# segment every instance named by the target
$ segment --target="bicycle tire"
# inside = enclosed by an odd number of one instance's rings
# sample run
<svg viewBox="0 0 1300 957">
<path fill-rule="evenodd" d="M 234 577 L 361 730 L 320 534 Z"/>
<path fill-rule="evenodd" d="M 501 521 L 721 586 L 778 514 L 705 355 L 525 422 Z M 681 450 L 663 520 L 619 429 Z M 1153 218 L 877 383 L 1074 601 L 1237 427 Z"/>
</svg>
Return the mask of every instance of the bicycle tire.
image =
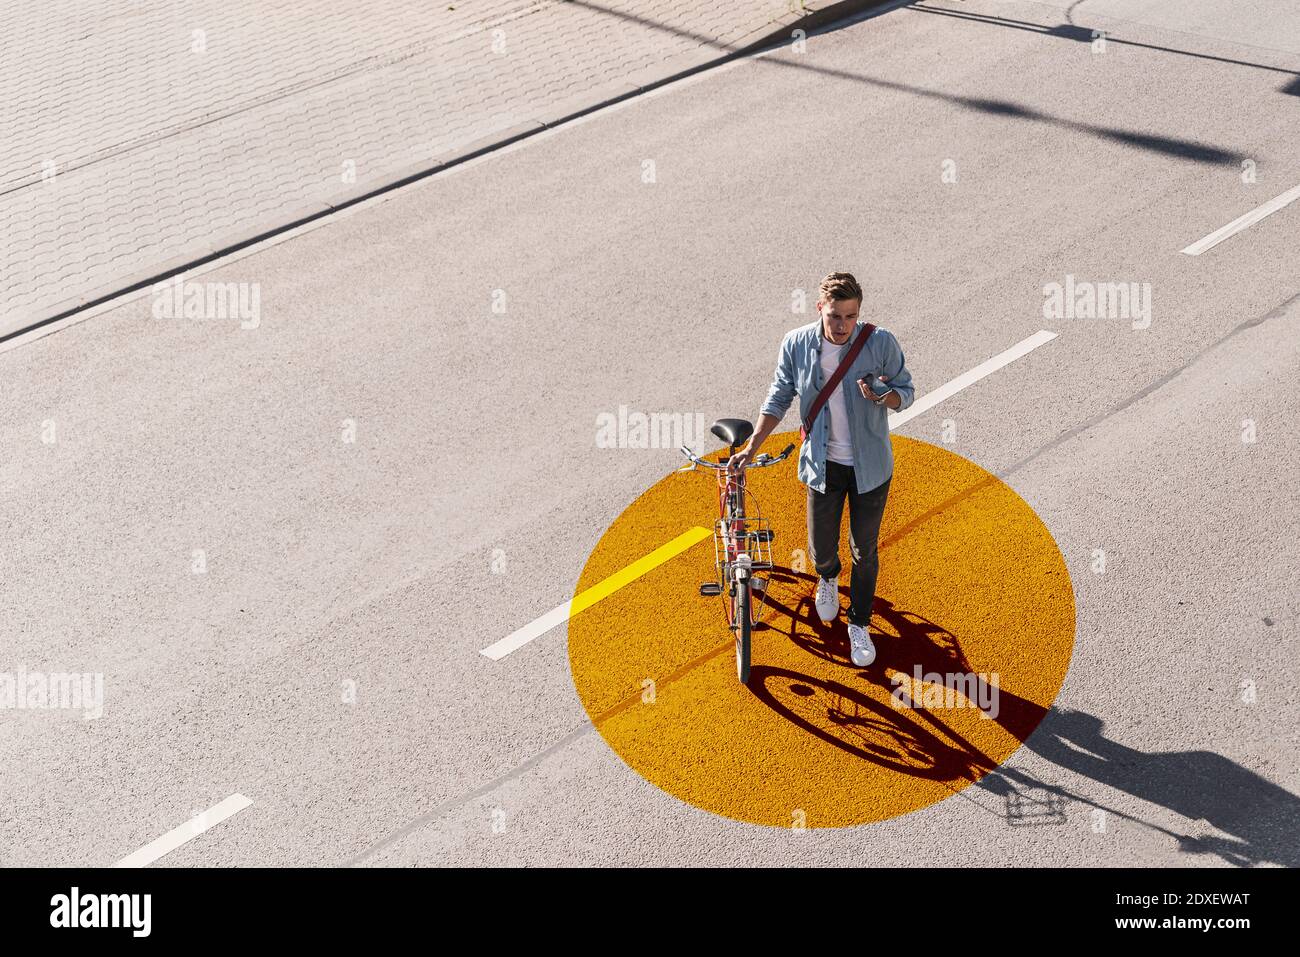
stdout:
<svg viewBox="0 0 1300 957">
<path fill-rule="evenodd" d="M 748 685 L 750 674 L 752 638 L 752 625 L 750 613 L 751 597 L 749 581 L 746 579 L 737 583 L 736 594 L 733 600 L 733 620 L 736 627 L 735 638 L 738 680 L 743 684 Z"/>
</svg>

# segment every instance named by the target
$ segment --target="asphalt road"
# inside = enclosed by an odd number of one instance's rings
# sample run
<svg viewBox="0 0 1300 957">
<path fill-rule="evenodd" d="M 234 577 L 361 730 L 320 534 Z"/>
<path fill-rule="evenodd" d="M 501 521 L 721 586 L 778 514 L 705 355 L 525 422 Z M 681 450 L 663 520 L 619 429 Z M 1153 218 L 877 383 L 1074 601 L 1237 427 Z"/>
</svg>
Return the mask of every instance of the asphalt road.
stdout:
<svg viewBox="0 0 1300 957">
<path fill-rule="evenodd" d="M 1295 255 L 1299 202 L 1194 257 L 1180 250 L 1300 183 L 1299 4 L 1052 4 L 974 0 L 896 9 L 661 90 L 361 206 L 203 273 L 203 281 L 258 283 L 261 321 L 153 319 L 148 295 L 1 352 L 4 540 L 0 569 L 8 667 L 104 673 L 103 716 L 14 709 L 0 720 L 0 864 L 110 865 L 236 792 L 254 803 L 161 859 L 169 866 L 471 864 L 1300 864 L 1299 593 L 1300 276 Z M 1050 528 L 1072 574 L 1078 617 L 1075 652 L 1054 712 L 999 773 L 939 804 L 869 827 L 799 832 L 732 822 L 669 797 L 622 763 L 592 728 L 572 688 L 563 625 L 497 662 L 479 651 L 569 598 L 589 553 L 619 512 L 679 463 L 672 449 L 597 447 L 600 413 L 630 411 L 754 416 L 784 331 L 805 321 L 790 302 L 832 268 L 855 271 L 867 289 L 866 315 L 898 336 L 921 396 L 1043 328 L 1058 337 L 902 426 L 898 433 L 948 447 L 1005 480 Z M 1044 287 L 1065 279 L 1150 284 L 1151 320 L 1043 318 Z M 1029 825 L 1010 814 L 1010 792 L 1059 810 Z"/>
</svg>

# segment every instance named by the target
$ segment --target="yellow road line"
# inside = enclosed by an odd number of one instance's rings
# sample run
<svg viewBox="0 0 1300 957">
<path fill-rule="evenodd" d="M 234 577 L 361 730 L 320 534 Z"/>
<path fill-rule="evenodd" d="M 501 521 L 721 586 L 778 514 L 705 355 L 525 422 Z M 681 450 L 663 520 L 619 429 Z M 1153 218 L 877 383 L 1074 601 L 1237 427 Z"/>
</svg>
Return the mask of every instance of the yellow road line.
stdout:
<svg viewBox="0 0 1300 957">
<path fill-rule="evenodd" d="M 575 615 L 588 608 L 699 542 L 712 536 L 712 530 L 695 526 L 634 562 L 502 639 L 481 650 L 481 654 L 493 660 L 499 660 Z"/>
</svg>

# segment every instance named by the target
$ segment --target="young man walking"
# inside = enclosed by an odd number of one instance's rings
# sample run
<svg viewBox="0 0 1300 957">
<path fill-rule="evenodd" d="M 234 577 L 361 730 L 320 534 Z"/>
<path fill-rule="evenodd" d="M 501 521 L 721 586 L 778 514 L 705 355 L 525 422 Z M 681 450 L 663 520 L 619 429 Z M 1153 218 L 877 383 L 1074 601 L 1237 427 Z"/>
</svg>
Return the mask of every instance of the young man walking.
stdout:
<svg viewBox="0 0 1300 957">
<path fill-rule="evenodd" d="M 849 273 L 831 273 L 820 283 L 816 321 L 788 332 L 782 342 L 773 380 L 751 440 L 730 460 L 731 467 L 740 467 L 752 457 L 784 417 L 797 393 L 800 400 L 800 417 L 806 432 L 799 456 L 798 479 L 807 486 L 807 518 L 810 556 L 819 576 L 814 602 L 822 622 L 834 622 L 840 610 L 838 586 L 840 525 L 846 498 L 849 506 L 852 565 L 847 616 L 852 662 L 859 667 L 873 663 L 876 652 L 868 631 L 878 572 L 878 536 L 893 471 L 887 409 L 905 410 L 914 400 L 913 384 L 897 340 L 890 332 L 858 320 L 863 294 L 859 283 Z"/>
</svg>

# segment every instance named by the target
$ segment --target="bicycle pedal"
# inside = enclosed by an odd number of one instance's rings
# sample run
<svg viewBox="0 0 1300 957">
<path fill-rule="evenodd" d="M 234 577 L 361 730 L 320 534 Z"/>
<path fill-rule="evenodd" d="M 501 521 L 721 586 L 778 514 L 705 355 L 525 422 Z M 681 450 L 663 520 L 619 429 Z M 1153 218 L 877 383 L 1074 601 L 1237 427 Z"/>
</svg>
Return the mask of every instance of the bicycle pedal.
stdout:
<svg viewBox="0 0 1300 957">
<path fill-rule="evenodd" d="M 703 596 L 717 596 L 721 594 L 721 586 L 717 583 L 704 583 L 699 586 L 699 593 Z"/>
</svg>

